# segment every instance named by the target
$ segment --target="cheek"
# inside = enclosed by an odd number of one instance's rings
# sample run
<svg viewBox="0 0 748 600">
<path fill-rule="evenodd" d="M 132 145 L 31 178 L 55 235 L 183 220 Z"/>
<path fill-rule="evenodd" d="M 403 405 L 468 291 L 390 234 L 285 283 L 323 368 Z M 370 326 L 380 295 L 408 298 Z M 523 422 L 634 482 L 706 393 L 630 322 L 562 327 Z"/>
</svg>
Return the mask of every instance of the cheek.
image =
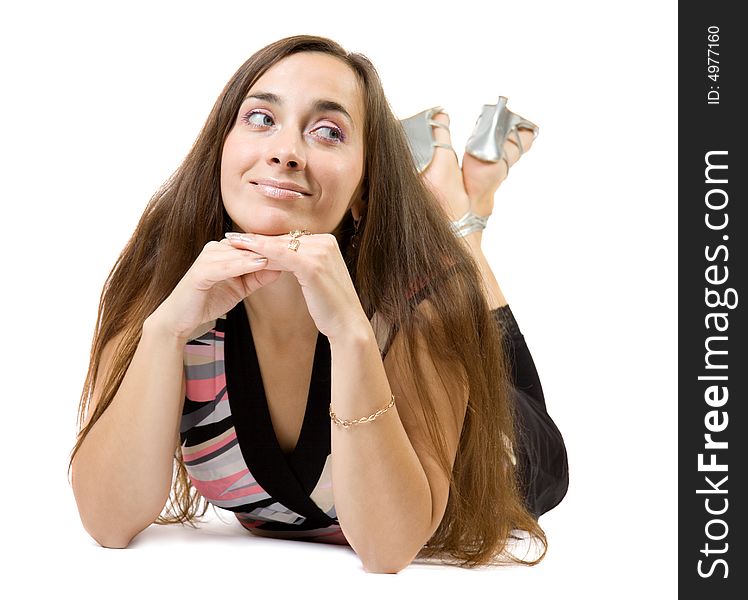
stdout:
<svg viewBox="0 0 748 600">
<path fill-rule="evenodd" d="M 255 159 L 252 145 L 242 141 L 239 137 L 230 134 L 226 139 L 223 149 L 221 162 L 222 174 L 233 175 L 240 173 Z"/>
<path fill-rule="evenodd" d="M 339 163 L 334 169 L 330 169 L 330 177 L 335 180 L 337 188 L 344 194 L 348 194 L 354 190 L 361 178 L 363 170 L 363 164 L 359 161 L 351 160 Z"/>
<path fill-rule="evenodd" d="M 240 179 L 246 171 L 247 160 L 246 153 L 246 146 L 230 136 L 225 141 L 221 157 L 220 172 L 220 185 L 222 194 L 225 199 L 231 197 L 235 193 L 240 193 L 241 185 Z"/>
</svg>

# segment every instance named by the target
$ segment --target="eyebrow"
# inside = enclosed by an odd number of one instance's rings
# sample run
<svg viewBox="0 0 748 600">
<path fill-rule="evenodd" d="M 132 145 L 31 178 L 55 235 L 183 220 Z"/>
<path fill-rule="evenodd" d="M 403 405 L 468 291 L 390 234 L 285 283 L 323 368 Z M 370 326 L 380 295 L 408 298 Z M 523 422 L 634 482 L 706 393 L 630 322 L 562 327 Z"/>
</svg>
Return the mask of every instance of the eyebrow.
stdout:
<svg viewBox="0 0 748 600">
<path fill-rule="evenodd" d="M 354 120 L 344 106 L 334 100 L 324 99 L 318 99 L 314 101 L 313 108 L 314 112 L 327 112 L 331 111 L 341 113 L 353 126 Z M 246 95 L 244 101 L 252 98 L 283 106 L 282 98 L 276 94 L 268 92 L 258 92 Z"/>
</svg>

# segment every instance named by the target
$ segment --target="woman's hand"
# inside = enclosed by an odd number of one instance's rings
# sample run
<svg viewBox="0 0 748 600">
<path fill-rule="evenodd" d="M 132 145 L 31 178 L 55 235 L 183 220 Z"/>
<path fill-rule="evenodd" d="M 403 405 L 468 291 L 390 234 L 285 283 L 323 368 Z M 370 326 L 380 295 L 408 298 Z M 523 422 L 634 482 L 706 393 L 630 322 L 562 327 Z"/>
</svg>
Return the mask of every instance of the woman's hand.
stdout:
<svg viewBox="0 0 748 600">
<path fill-rule="evenodd" d="M 289 249 L 290 234 L 277 235 L 247 234 L 229 240 L 235 248 L 253 251 L 268 258 L 266 269 L 291 272 L 299 282 L 310 313 L 319 331 L 331 341 L 350 335 L 352 329 L 368 322 L 335 237 L 328 233 L 303 235 L 298 238 L 299 245 L 296 251 Z M 243 241 L 246 236 L 252 241 Z"/>
<path fill-rule="evenodd" d="M 219 241 L 209 241 L 199 255 L 168 297 L 154 312 L 152 317 L 157 319 L 180 339 L 186 341 L 191 333 L 202 324 L 209 322 L 226 313 L 246 297 L 258 289 L 276 280 L 280 275 L 279 271 L 266 270 L 268 260 L 255 252 L 235 247 L 226 239 Z"/>
</svg>

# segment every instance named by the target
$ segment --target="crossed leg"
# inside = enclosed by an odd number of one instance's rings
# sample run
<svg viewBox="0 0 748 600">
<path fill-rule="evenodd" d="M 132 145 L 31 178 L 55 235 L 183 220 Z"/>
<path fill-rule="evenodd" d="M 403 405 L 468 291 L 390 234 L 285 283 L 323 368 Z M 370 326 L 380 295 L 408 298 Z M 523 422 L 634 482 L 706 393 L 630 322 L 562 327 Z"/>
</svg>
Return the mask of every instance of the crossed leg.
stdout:
<svg viewBox="0 0 748 600">
<path fill-rule="evenodd" d="M 481 234 L 476 232 L 467 236 L 469 244 L 478 261 L 491 296 L 492 313 L 500 325 L 506 328 L 506 340 L 517 413 L 518 442 L 517 455 L 519 475 L 527 508 L 537 518 L 558 505 L 565 496 L 569 486 L 568 459 L 563 436 L 547 411 L 539 376 L 526 342 L 485 258 L 479 248 L 479 241 L 469 239 Z M 485 162 L 464 153 L 461 170 L 455 152 L 436 146 L 433 160 L 422 175 L 452 220 L 457 220 L 469 210 L 481 216 L 490 215 L 493 210 L 494 194 L 508 173 L 507 164 L 502 160 L 495 163 Z M 505 142 L 504 151 L 510 167 L 520 158 L 519 148 L 511 138 Z M 534 136 L 529 130 L 518 130 L 525 153 L 530 149 Z M 436 141 L 451 143 L 449 131 L 439 127 L 433 127 Z M 432 118 L 448 125 L 450 120 L 445 113 L 439 113 Z"/>
<path fill-rule="evenodd" d="M 519 148 L 511 136 L 504 144 L 504 150 L 507 161 L 501 160 L 495 163 L 479 160 L 465 153 L 460 167 L 456 153 L 446 148 L 435 147 L 432 161 L 422 174 L 424 181 L 434 194 L 451 221 L 459 220 L 469 210 L 480 216 L 487 216 L 493 212 L 494 195 L 501 183 L 508 176 L 508 167 L 514 164 L 520 157 Z M 483 231 L 474 231 L 463 238 L 476 261 L 481 271 L 486 297 L 492 309 L 506 305 L 507 301 L 481 248 Z M 534 137 L 531 131 L 519 129 L 519 134 L 525 153 L 531 148 Z M 434 138 L 438 141 L 451 144 L 450 131 L 441 127 L 433 127 Z M 450 125 L 447 113 L 440 112 L 433 116 L 434 120 Z"/>
<path fill-rule="evenodd" d="M 495 163 L 480 160 L 466 153 L 462 157 L 462 169 L 458 163 L 456 154 L 445 148 L 435 147 L 433 159 L 422 175 L 452 221 L 459 219 L 469 210 L 480 216 L 488 216 L 493 212 L 494 196 L 501 183 L 508 175 L 507 164 L 502 160 Z M 504 145 L 504 152 L 510 167 L 520 159 L 520 151 L 512 134 Z M 534 136 L 530 130 L 520 129 L 519 134 L 525 154 L 531 148 Z M 437 141 L 451 144 L 450 131 L 440 127 L 433 127 L 434 137 Z M 434 115 L 433 119 L 449 126 L 449 116 L 443 111 Z"/>
</svg>

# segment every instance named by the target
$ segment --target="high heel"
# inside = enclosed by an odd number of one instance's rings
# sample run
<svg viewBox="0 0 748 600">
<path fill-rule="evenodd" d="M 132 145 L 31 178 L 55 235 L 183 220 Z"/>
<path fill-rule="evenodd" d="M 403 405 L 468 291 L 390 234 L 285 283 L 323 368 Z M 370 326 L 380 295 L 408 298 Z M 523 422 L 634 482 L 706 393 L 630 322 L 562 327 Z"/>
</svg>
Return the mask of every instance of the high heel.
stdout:
<svg viewBox="0 0 748 600">
<path fill-rule="evenodd" d="M 414 162 L 419 174 L 424 172 L 432 161 L 434 154 L 434 148 L 439 147 L 449 149 L 457 155 L 453 147 L 449 144 L 437 141 L 433 134 L 433 127 L 440 127 L 449 131 L 449 126 L 433 119 L 434 115 L 445 110 L 438 106 L 423 111 L 413 116 L 400 121 L 404 128 Z M 488 217 L 481 217 L 469 211 L 459 219 L 450 222 L 452 231 L 459 237 L 464 237 L 475 231 L 479 231 L 485 228 Z"/>
<path fill-rule="evenodd" d="M 530 130 L 536 138 L 540 130 L 538 126 L 507 109 L 507 97 L 500 96 L 496 105 L 484 105 L 471 135 L 466 144 L 466 153 L 481 160 L 492 162 L 505 161 L 508 170 L 510 166 L 502 147 L 510 135 L 514 134 L 517 140 L 511 140 L 517 145 L 521 157 L 524 150 L 518 131 L 520 129 Z M 437 126 L 449 130 L 449 126 L 433 119 L 434 115 L 444 110 L 438 106 L 426 110 L 400 121 L 404 128 L 414 163 L 419 173 L 423 172 L 433 160 L 435 147 L 441 147 L 455 151 L 452 145 L 436 141 L 433 135 L 433 127 Z M 456 236 L 463 237 L 486 228 L 489 215 L 481 216 L 469 210 L 459 219 L 451 222 L 451 227 Z"/>
<path fill-rule="evenodd" d="M 539 130 L 537 125 L 506 109 L 507 97 L 499 96 L 497 104 L 493 105 L 484 105 L 475 125 L 474 129 L 466 144 L 466 153 L 480 160 L 494 163 L 503 160 L 508 171 L 510 166 L 504 150 L 504 144 L 513 133 L 516 139 L 510 140 L 517 145 L 520 156 L 525 152 L 519 134 L 519 129 L 525 129 L 533 132 L 533 136 L 537 137 Z M 482 216 L 476 214 L 469 210 L 461 219 L 452 223 L 453 228 L 457 235 L 463 236 L 485 229 L 490 214 Z"/>
<path fill-rule="evenodd" d="M 512 140 L 518 147 L 520 156 L 525 152 L 519 135 L 519 129 L 526 129 L 532 131 L 535 139 L 539 132 L 539 127 L 533 123 L 506 108 L 508 98 L 500 95 L 496 105 L 484 105 L 481 113 L 476 122 L 474 130 L 466 144 L 466 153 L 478 159 L 490 162 L 497 162 L 504 159 L 508 169 L 509 165 L 502 146 L 512 133 L 516 139 Z"/>
<path fill-rule="evenodd" d="M 456 153 L 451 145 L 435 140 L 433 133 L 433 127 L 439 127 L 449 130 L 449 126 L 433 119 L 434 115 L 445 110 L 438 106 L 423 111 L 400 121 L 405 131 L 414 162 L 419 173 L 424 172 L 433 159 L 435 147 L 446 148 Z"/>
</svg>

